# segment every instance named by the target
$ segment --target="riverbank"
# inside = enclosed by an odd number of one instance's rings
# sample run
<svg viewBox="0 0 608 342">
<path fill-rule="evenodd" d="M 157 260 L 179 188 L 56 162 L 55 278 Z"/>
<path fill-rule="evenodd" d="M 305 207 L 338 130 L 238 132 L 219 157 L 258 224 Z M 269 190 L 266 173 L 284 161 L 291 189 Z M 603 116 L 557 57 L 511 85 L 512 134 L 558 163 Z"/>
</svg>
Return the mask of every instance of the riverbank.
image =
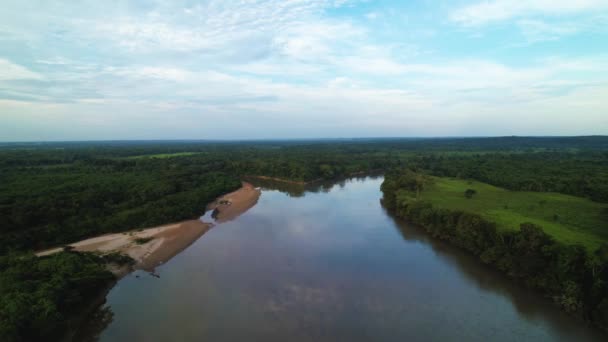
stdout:
<svg viewBox="0 0 608 342">
<path fill-rule="evenodd" d="M 187 247 L 211 228 L 213 224 L 202 222 L 198 220 L 191 220 L 183 222 L 134 231 L 104 235 L 69 244 L 75 251 L 86 252 L 97 252 L 103 254 L 117 252 L 128 256 L 135 260 L 133 268 L 153 271 L 154 267 L 167 261 Z M 62 251 L 64 247 L 60 247 L 37 253 L 38 257 L 52 254 Z M 129 269 L 110 269 L 115 275 L 120 276 L 128 273 Z"/>
<path fill-rule="evenodd" d="M 155 275 L 155 267 L 165 263 L 184 250 L 217 224 L 236 218 L 255 205 L 262 191 L 243 181 L 240 189 L 221 196 L 208 205 L 206 209 L 216 212 L 216 218 L 214 222 L 205 222 L 201 219 L 184 221 L 151 228 L 134 230 L 120 233 L 107 234 L 79 241 L 66 246 L 70 251 L 90 253 L 59 253 L 65 250 L 63 246 L 35 253 L 39 258 L 33 257 L 34 262 L 47 263 L 51 260 L 65 258 L 89 260 L 96 260 L 95 266 L 99 267 L 98 273 L 107 275 L 103 282 L 95 281 L 96 289 L 80 296 L 81 302 L 77 305 L 60 311 L 68 316 L 65 327 L 56 327 L 57 333 L 65 336 L 60 340 L 71 341 L 78 338 L 78 334 L 86 334 L 86 324 L 106 300 L 106 296 L 120 279 L 134 270 L 143 270 Z M 114 252 L 128 256 L 135 262 L 115 263 L 98 257 L 98 255 L 113 257 Z M 85 269 L 90 269 L 92 265 L 86 265 Z M 90 289 L 91 285 L 81 288 Z M 70 273 L 63 278 L 69 278 Z"/>
<path fill-rule="evenodd" d="M 213 227 L 214 223 L 197 220 L 188 220 L 162 226 L 119 233 L 107 234 L 87 239 L 67 245 L 76 251 L 85 252 L 94 252 L 102 254 L 119 253 L 131 257 L 136 263 L 131 267 L 109 268 L 118 277 L 122 277 L 134 269 L 140 269 L 153 272 L 156 266 L 166 262 L 189 246 Z M 235 191 L 221 196 L 207 206 L 207 210 L 212 210 L 216 212 L 215 223 L 221 223 L 234 219 L 248 210 L 256 204 L 261 194 L 260 190 L 255 188 L 249 183 L 243 182 L 242 187 Z M 65 247 L 58 247 L 36 253 L 37 256 L 45 256 L 60 252 Z"/>
<path fill-rule="evenodd" d="M 322 341 L 410 340 L 463 341 L 603 341 L 582 323 L 564 315 L 548 302 L 476 262 L 470 255 L 428 238 L 427 234 L 388 215 L 379 202 L 382 177 L 351 178 L 335 185 L 330 192 L 325 184 L 298 197 L 271 187 L 264 187 L 262 197 L 251 211 L 228 223 L 215 227 L 186 251 L 161 268 L 161 279 L 133 273 L 121 281 L 108 296 L 104 307 L 111 311 L 112 321 L 98 334 L 100 342 L 138 340 L 227 341 L 255 340 Z"/>
<path fill-rule="evenodd" d="M 344 175 L 337 176 L 334 178 L 319 178 L 308 181 L 296 181 L 283 178 L 266 176 L 245 176 L 245 178 L 274 181 L 284 183 L 298 185 L 309 185 L 321 182 L 335 181 L 340 179 L 344 179 L 352 177 L 373 175 L 383 173 L 384 169 L 375 169 L 371 170 L 354 172 Z"/>
<path fill-rule="evenodd" d="M 322 178 L 306 182 L 307 181 L 296 181 L 282 178 L 265 176 L 246 176 L 246 178 L 250 178 L 264 180 L 268 180 L 285 183 L 292 184 L 302 185 L 306 185 L 323 180 Z"/>
<path fill-rule="evenodd" d="M 445 198 L 449 191 L 443 191 L 440 196 L 429 197 L 428 193 L 433 191 L 432 177 L 408 170 L 396 170 L 386 175 L 381 188 L 385 207 L 397 216 L 423 228 L 433 237 L 446 241 L 474 255 L 481 262 L 492 267 L 524 285 L 551 299 L 565 312 L 582 318 L 599 328 L 608 331 L 608 299 L 607 295 L 608 262 L 605 245 L 593 251 L 586 248 L 583 244 L 561 242 L 527 217 L 523 217 L 518 228 L 508 229 L 501 228 L 495 217 L 485 217 L 468 208 L 446 206 Z M 484 190 L 478 196 L 486 195 L 485 204 L 491 200 L 490 186 L 476 188 Z M 462 191 L 458 191 L 464 202 L 469 206 L 473 205 L 471 199 L 466 199 Z M 515 194 L 511 192 L 500 197 L 503 201 Z M 547 201 L 542 205 L 549 208 L 552 204 Z M 551 198 L 559 198 L 564 195 L 553 194 Z M 462 190 L 472 185 L 468 183 L 458 190 Z M 445 202 L 430 201 L 438 197 Z M 567 205 L 575 205 L 571 199 Z"/>
<path fill-rule="evenodd" d="M 220 197 L 207 206 L 207 210 L 213 211 L 213 217 L 216 223 L 223 223 L 234 219 L 248 210 L 256 204 L 261 194 L 261 190 L 256 188 L 251 183 L 243 182 L 241 188 L 235 191 Z"/>
</svg>

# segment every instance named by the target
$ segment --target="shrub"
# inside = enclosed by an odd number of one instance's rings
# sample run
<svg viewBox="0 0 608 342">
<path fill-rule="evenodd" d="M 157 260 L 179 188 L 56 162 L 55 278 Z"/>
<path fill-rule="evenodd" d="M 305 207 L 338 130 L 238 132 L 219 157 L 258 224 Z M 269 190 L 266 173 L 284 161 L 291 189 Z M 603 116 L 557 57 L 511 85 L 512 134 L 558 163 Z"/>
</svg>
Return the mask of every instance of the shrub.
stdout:
<svg viewBox="0 0 608 342">
<path fill-rule="evenodd" d="M 473 196 L 474 195 L 477 193 L 476 190 L 472 189 L 467 189 L 464 194 L 467 199 L 471 199 Z"/>
</svg>

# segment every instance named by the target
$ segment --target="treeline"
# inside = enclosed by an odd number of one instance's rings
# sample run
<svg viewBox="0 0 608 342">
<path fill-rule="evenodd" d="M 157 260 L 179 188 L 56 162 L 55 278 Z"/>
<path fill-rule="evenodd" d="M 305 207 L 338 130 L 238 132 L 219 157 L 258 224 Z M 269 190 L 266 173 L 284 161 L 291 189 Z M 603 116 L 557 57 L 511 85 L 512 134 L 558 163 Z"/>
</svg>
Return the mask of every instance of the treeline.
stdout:
<svg viewBox="0 0 608 342">
<path fill-rule="evenodd" d="M 296 147 L 341 146 L 370 148 L 374 150 L 386 147 L 390 149 L 456 151 L 528 151 L 549 150 L 553 151 L 576 150 L 593 150 L 606 151 L 608 147 L 608 136 L 537 137 L 511 136 L 501 137 L 463 137 L 441 138 L 359 138 L 325 139 L 290 139 L 226 141 L 222 140 L 185 140 L 99 141 L 45 142 L 36 142 L 0 143 L 0 150 L 13 151 L 34 151 L 43 149 L 68 151 L 81 151 L 85 150 L 89 153 L 102 154 L 108 152 L 113 155 L 119 150 L 125 155 L 149 153 L 166 153 L 188 151 L 231 148 L 253 147 L 257 148 Z"/>
<path fill-rule="evenodd" d="M 608 331 L 608 246 L 603 246 L 594 252 L 587 252 L 584 247 L 577 245 L 565 245 L 557 242 L 544 232 L 542 228 L 530 223 L 522 223 L 519 231 L 498 231 L 495 224 L 475 214 L 460 211 L 435 208 L 429 203 L 417 200 L 416 191 L 422 191 L 429 185 L 430 179 L 422 174 L 407 170 L 395 170 L 386 174 L 382 188 L 384 205 L 398 216 L 422 227 L 432 236 L 449 242 L 473 254 L 484 263 L 492 266 L 524 284 L 549 296 L 567 312 L 580 314 L 588 321 Z"/>
<path fill-rule="evenodd" d="M 430 154 L 411 159 L 408 165 L 422 169 L 436 176 L 446 176 L 467 179 L 473 179 L 512 190 L 524 191 L 557 192 L 581 197 L 585 197 L 598 202 L 608 202 L 608 152 L 585 152 L 575 153 L 553 152 L 539 152 L 537 153 L 492 153 L 464 155 L 452 155 Z"/>
<path fill-rule="evenodd" d="M 265 151 L 254 156 L 236 158 L 227 162 L 227 167 L 230 172 L 243 176 L 264 176 L 281 178 L 296 181 L 330 180 L 347 176 L 360 172 L 370 172 L 376 170 L 381 170 L 400 165 L 400 160 L 390 158 L 384 154 L 374 155 L 370 153 L 351 153 L 340 151 L 305 150 L 301 151 L 294 149 L 290 149 L 286 151 Z"/>
<path fill-rule="evenodd" d="M 26 151 L 22 153 L 11 151 L 0 153 L 0 162 L 5 164 L 0 171 L 0 255 L 12 250 L 36 250 L 67 243 L 99 234 L 153 226 L 196 217 L 204 213 L 206 205 L 218 196 L 238 188 L 243 176 L 260 175 L 303 181 L 327 179 L 398 165 L 398 160 L 389 158 L 385 155 L 363 151 L 341 152 L 330 146 L 275 148 L 271 146 L 214 146 L 198 154 L 166 158 L 124 158 L 125 151 L 144 152 L 139 148 L 125 147 L 112 157 L 113 148 L 84 149 Z M 159 152 L 159 148 L 155 147 L 147 152 Z M 169 144 L 171 152 L 176 147 Z"/>
<path fill-rule="evenodd" d="M 106 263 L 115 261 L 128 262 L 121 258 L 101 257 L 88 253 L 63 252 L 45 257 L 37 257 L 32 254 L 0 256 L 0 327 L 0 339 L 5 342 L 30 341 L 59 341 L 70 328 L 74 329 L 86 308 L 91 306 L 91 299 L 100 296 L 115 280 L 115 276 L 106 269 Z"/>
<path fill-rule="evenodd" d="M 377 139 L 228 142 L 109 142 L 87 143 L 5 144 L 0 147 L 0 255 L 10 250 L 37 249 L 70 242 L 97 234 L 156 225 L 193 217 L 203 213 L 205 205 L 217 196 L 234 189 L 245 176 L 267 176 L 299 181 L 330 180 L 358 173 L 410 165 L 423 169 L 435 175 L 471 178 L 515 190 L 552 191 L 588 197 L 598 201 L 608 201 L 608 137 L 532 138 L 505 137 L 501 138 L 417 139 Z M 163 154 L 163 158 L 146 157 Z"/>
<path fill-rule="evenodd" d="M 549 138 L 505 138 L 438 139 L 366 139 L 309 141 L 207 142 L 112 142 L 88 143 L 10 144 L 0 145 L 0 255 L 10 250 L 38 249 L 70 242 L 97 234 L 156 225 L 193 217 L 203 213 L 205 205 L 217 196 L 234 189 L 245 176 L 267 176 L 299 181 L 330 180 L 358 173 L 410 165 L 423 169 L 435 175 L 471 178 L 515 190 L 552 191 L 588 197 L 598 201 L 608 200 L 608 154 L 600 149 L 608 145 L 607 137 Z M 145 157 L 163 154 L 163 158 Z"/>
<path fill-rule="evenodd" d="M 36 250 L 63 244 L 100 234 L 153 226 L 196 217 L 204 213 L 206 205 L 217 197 L 241 186 L 238 177 L 221 172 L 213 171 L 213 167 L 192 165 L 176 165 L 166 162 L 138 162 L 99 160 L 90 163 L 69 165 L 64 167 L 50 168 L 43 167 L 22 169 L 3 173 L 3 182 L 0 186 L 0 255 L 12 250 Z"/>
</svg>

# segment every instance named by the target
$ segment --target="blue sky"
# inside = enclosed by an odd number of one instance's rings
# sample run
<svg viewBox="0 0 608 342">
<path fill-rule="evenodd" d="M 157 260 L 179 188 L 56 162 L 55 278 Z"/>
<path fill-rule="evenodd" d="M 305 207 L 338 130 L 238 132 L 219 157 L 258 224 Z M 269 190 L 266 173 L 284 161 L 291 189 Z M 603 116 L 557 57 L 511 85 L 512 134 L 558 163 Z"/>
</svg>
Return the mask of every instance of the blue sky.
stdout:
<svg viewBox="0 0 608 342">
<path fill-rule="evenodd" d="M 223 139 L 407 136 L 576 135 L 608 134 L 608 0 L 571 0 L 373 1 L 366 0 L 171 1 L 3 1 L 0 13 L 0 141 L 130 139 Z"/>
</svg>

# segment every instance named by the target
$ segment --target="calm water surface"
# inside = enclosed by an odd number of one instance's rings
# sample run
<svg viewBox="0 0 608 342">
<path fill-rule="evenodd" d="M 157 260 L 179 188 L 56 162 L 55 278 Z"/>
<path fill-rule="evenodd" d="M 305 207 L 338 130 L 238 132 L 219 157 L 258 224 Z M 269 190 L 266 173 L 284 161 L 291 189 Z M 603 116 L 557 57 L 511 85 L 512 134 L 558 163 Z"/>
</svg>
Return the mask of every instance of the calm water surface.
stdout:
<svg viewBox="0 0 608 342">
<path fill-rule="evenodd" d="M 294 186 L 289 189 L 265 188 L 257 205 L 234 221 L 216 226 L 185 251 L 157 269 L 160 279 L 138 271 L 126 277 L 109 293 L 96 339 L 103 341 L 419 341 L 589 341 L 603 339 L 592 330 L 557 311 L 544 300 L 520 288 L 451 247 L 428 238 L 418 229 L 394 220 L 380 205 L 382 177 L 366 177 L 318 187 L 305 191 Z"/>
</svg>

